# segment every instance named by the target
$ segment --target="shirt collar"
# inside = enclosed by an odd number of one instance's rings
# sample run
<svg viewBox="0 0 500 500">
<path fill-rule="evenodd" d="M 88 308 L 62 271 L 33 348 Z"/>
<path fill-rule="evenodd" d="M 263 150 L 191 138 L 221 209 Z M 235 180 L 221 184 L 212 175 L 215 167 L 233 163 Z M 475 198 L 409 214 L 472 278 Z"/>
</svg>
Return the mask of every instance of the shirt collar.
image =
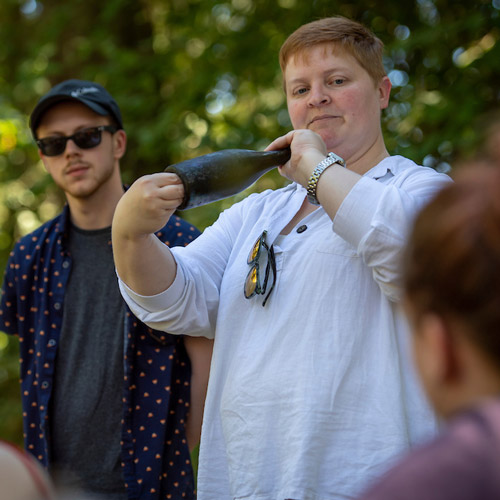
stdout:
<svg viewBox="0 0 500 500">
<path fill-rule="evenodd" d="M 404 169 L 408 169 L 408 159 L 403 157 L 399 155 L 389 156 L 385 158 L 379 163 L 366 172 L 364 175 L 375 180 L 378 180 L 384 177 L 388 176 L 392 177 L 396 175 Z"/>
<path fill-rule="evenodd" d="M 60 218 L 56 227 L 55 231 L 61 238 L 61 243 L 64 249 L 66 248 L 70 227 L 70 213 L 69 206 L 66 202 L 62 210 Z"/>
</svg>

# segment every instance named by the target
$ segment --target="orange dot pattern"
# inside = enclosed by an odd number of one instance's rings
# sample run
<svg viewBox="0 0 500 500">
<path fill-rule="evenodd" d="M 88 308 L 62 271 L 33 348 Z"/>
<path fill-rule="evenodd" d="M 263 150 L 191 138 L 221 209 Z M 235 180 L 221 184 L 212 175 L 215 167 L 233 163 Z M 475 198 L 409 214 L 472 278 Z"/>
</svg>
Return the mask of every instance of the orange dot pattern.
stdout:
<svg viewBox="0 0 500 500">
<path fill-rule="evenodd" d="M 122 426 L 122 466 L 129 499 L 195 499 L 193 471 L 186 439 L 185 426 L 190 396 L 190 363 L 181 337 L 151 329 L 139 321 L 127 308 L 124 359 L 123 411 Z M 50 463 L 49 411 L 55 361 L 62 323 L 65 287 L 71 270 L 71 257 L 65 249 L 69 219 L 69 211 L 67 205 L 61 214 L 18 241 L 10 255 L 5 272 L 0 305 L 0 330 L 20 337 L 20 374 L 25 448 L 46 467 Z M 175 215 L 157 235 L 168 246 L 186 245 L 200 234 L 196 228 Z"/>
</svg>

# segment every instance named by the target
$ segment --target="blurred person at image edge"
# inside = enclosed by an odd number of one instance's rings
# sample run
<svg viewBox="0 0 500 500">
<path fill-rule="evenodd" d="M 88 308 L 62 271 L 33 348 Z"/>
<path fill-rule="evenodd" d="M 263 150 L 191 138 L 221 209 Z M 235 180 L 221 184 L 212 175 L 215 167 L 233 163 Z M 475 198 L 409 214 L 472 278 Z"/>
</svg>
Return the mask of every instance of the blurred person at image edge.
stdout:
<svg viewBox="0 0 500 500">
<path fill-rule="evenodd" d="M 500 166 L 481 160 L 473 168 L 470 164 L 455 177 L 456 182 L 442 190 L 418 216 L 409 242 L 405 266 L 405 303 L 413 331 L 413 350 L 420 377 L 434 408 L 449 423 L 436 439 L 410 453 L 362 496 L 362 500 L 497 500 L 500 496 L 500 345 Z"/>
</svg>

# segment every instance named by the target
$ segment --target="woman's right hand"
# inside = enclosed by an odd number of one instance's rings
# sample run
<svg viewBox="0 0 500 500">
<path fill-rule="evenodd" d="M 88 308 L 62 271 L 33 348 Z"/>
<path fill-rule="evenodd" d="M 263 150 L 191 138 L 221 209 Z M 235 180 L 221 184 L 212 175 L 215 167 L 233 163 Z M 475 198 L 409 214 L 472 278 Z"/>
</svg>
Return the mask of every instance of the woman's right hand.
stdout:
<svg viewBox="0 0 500 500">
<path fill-rule="evenodd" d="M 141 177 L 135 181 L 122 197 L 117 205 L 113 220 L 113 231 L 118 231 L 122 236 L 132 239 L 159 231 L 168 221 L 171 216 L 182 202 L 184 195 L 184 187 L 181 180 L 176 174 L 162 172 Z"/>
</svg>

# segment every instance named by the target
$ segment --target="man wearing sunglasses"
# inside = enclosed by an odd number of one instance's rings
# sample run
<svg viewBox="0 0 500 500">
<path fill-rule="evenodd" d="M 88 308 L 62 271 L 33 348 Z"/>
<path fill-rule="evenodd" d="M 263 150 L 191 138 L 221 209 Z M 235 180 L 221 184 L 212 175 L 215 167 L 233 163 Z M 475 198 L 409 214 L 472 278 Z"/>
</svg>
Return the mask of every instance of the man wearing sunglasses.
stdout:
<svg viewBox="0 0 500 500">
<path fill-rule="evenodd" d="M 268 499 L 327 500 L 352 498 L 400 453 L 436 430 L 436 420 L 417 384 L 406 349 L 410 334 L 398 304 L 401 294 L 399 261 L 410 222 L 424 202 L 451 179 L 443 174 L 387 152 L 381 130 L 381 111 L 388 106 L 391 83 L 383 67 L 382 42 L 361 24 L 338 16 L 307 23 L 291 35 L 281 48 L 280 59 L 288 108 L 294 130 L 272 142 L 268 149 L 291 148 L 291 159 L 278 170 L 293 182 L 284 188 L 253 194 L 228 209 L 188 247 L 169 249 L 156 243 L 152 235 L 183 200 L 183 186 L 175 174 L 161 173 L 137 180 L 120 201 L 113 220 L 113 244 L 122 293 L 140 319 L 160 329 L 215 338 L 202 435 L 198 481 L 198 500 Z"/>
<path fill-rule="evenodd" d="M 202 399 L 190 395 L 204 393 L 211 347 L 206 339 L 183 338 L 152 330 L 135 318 L 120 296 L 112 257 L 111 224 L 115 208 L 125 190 L 122 184 L 119 163 L 126 150 L 126 136 L 119 107 L 110 94 L 98 83 L 69 79 L 57 85 L 40 99 L 31 115 L 30 125 L 43 163 L 53 180 L 64 192 L 67 202 L 61 214 L 18 242 L 11 255 L 5 275 L 0 312 L 0 329 L 19 336 L 26 449 L 48 468 L 60 485 L 82 489 L 92 498 L 124 499 L 194 498 L 194 481 L 189 448 L 195 446 L 200 432 Z M 198 229 L 175 216 L 157 234 L 159 241 L 185 246 L 199 234 Z"/>
</svg>

